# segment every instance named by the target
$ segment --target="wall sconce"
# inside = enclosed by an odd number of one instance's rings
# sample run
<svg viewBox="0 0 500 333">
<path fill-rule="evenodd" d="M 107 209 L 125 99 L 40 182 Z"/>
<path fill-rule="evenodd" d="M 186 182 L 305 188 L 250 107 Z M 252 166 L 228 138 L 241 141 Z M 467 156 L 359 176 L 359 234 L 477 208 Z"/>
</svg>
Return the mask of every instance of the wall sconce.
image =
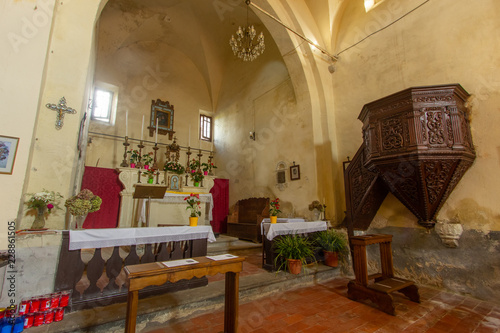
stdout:
<svg viewBox="0 0 500 333">
<path fill-rule="evenodd" d="M 250 140 L 251 138 L 254 142 L 256 139 L 256 135 L 255 131 L 251 132 L 253 131 L 249 132 L 250 134 Z"/>
</svg>

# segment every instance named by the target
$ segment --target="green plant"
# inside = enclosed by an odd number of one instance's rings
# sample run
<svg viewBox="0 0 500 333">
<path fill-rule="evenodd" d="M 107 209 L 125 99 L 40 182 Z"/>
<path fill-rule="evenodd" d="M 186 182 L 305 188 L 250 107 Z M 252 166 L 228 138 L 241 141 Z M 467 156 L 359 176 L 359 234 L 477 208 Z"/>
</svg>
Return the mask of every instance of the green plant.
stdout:
<svg viewBox="0 0 500 333">
<path fill-rule="evenodd" d="M 201 209 L 199 198 L 199 194 L 197 194 L 191 193 L 190 195 L 184 198 L 184 199 L 188 205 L 188 207 L 186 207 L 186 210 L 191 210 L 190 216 L 193 217 L 197 217 L 201 216 L 201 212 L 200 207 Z"/>
<path fill-rule="evenodd" d="M 169 171 L 178 174 L 182 174 L 185 172 L 185 168 L 179 163 L 174 161 L 168 161 L 164 166 L 164 171 Z"/>
<path fill-rule="evenodd" d="M 273 248 L 275 252 L 276 256 L 275 261 L 275 265 L 278 271 L 282 269 L 285 264 L 286 266 L 286 259 L 296 259 L 300 260 L 303 265 L 307 263 L 307 258 L 314 258 L 314 244 L 307 238 L 296 235 L 284 235 L 275 238 L 273 242 Z"/>
<path fill-rule="evenodd" d="M 204 172 L 206 171 L 209 172 L 213 169 L 218 168 L 213 164 L 215 163 L 211 162 L 209 163 L 203 163 L 202 162 L 201 167 Z"/>
<path fill-rule="evenodd" d="M 153 179 L 156 174 L 156 171 L 152 169 L 145 169 L 147 170 L 143 171 L 143 175 L 147 176 L 149 180 L 150 179 Z"/>
<path fill-rule="evenodd" d="M 144 154 L 143 153 L 142 160 L 145 166 L 148 165 L 148 166 L 152 163 L 153 159 L 153 152 L 148 152 L 150 153 Z"/>
<path fill-rule="evenodd" d="M 129 154 L 130 154 L 129 160 L 131 164 L 132 163 L 137 164 L 140 160 L 139 150 L 130 150 L 126 152 Z"/>
<path fill-rule="evenodd" d="M 79 216 L 94 212 L 99 210 L 102 202 L 102 200 L 99 196 L 95 195 L 88 189 L 84 189 L 78 194 L 70 198 L 65 201 L 65 207 L 67 207 L 70 213 L 75 216 Z"/>
<path fill-rule="evenodd" d="M 193 158 L 189 165 L 190 170 L 193 171 L 194 169 L 194 171 L 198 170 L 198 169 L 200 166 L 200 162 L 198 160 L 194 159 Z"/>
<path fill-rule="evenodd" d="M 314 240 L 315 242 L 321 249 L 332 252 L 338 252 L 339 254 L 343 254 L 347 253 L 348 246 L 347 239 L 344 234 L 338 231 L 333 229 L 323 231 L 316 233 Z"/>
<path fill-rule="evenodd" d="M 276 198 L 276 199 L 270 202 L 270 216 L 277 216 L 281 211 L 279 209 L 280 205 L 279 202 L 279 198 Z"/>
<path fill-rule="evenodd" d="M 200 171 L 196 171 L 192 170 L 191 177 L 194 182 L 201 182 L 204 178 L 204 176 L 202 172 Z"/>
</svg>

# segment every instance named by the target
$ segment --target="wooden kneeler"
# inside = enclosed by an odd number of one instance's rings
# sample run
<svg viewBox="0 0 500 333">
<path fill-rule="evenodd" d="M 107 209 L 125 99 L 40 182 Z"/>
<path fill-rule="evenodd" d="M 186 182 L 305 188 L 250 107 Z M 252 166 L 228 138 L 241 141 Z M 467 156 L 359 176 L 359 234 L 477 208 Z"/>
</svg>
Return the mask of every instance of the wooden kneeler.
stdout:
<svg viewBox="0 0 500 333">
<path fill-rule="evenodd" d="M 395 309 L 391 293 L 396 291 L 401 293 L 408 297 L 411 301 L 420 303 L 420 298 L 417 286 L 412 281 L 394 277 L 393 268 L 392 250 L 391 249 L 392 235 L 380 234 L 371 234 L 373 235 L 355 236 L 349 237 L 353 259 L 353 263 L 355 276 L 355 280 L 351 280 L 348 284 L 348 297 L 353 300 L 358 301 L 368 299 L 378 305 L 382 311 L 395 316 Z M 379 244 L 382 272 L 374 274 L 369 276 L 367 266 L 366 245 Z"/>
</svg>

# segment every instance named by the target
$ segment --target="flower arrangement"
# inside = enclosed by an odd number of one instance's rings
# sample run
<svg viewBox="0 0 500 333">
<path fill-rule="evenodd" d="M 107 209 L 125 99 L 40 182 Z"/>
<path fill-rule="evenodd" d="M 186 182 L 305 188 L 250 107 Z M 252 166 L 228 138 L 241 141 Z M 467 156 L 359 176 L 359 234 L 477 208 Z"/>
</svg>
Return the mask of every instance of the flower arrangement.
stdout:
<svg viewBox="0 0 500 333">
<path fill-rule="evenodd" d="M 83 189 L 81 192 L 65 201 L 65 207 L 67 207 L 70 213 L 75 216 L 82 216 L 99 210 L 102 202 L 102 200 L 99 196 L 95 195 L 88 189 Z"/>
<path fill-rule="evenodd" d="M 197 217 L 201 216 L 201 211 L 200 209 L 201 207 L 199 199 L 199 194 L 197 194 L 191 193 L 190 195 L 184 198 L 184 201 L 186 201 L 188 205 L 186 209 L 187 210 L 191 210 L 190 217 Z"/>
<path fill-rule="evenodd" d="M 47 209 L 49 214 L 53 208 L 60 209 L 58 205 L 58 201 L 64 197 L 58 192 L 44 190 L 41 192 L 30 194 L 26 194 L 32 197 L 25 203 L 28 207 L 28 209 L 40 209 L 44 210 Z"/>
<path fill-rule="evenodd" d="M 147 176 L 149 184 L 150 183 L 152 183 L 157 173 L 156 170 L 152 169 L 145 169 L 145 170 L 142 174 L 146 176 Z"/>
<path fill-rule="evenodd" d="M 164 166 L 164 171 L 169 171 L 178 174 L 182 174 L 185 172 L 185 168 L 179 163 L 175 161 L 168 161 Z"/>
<path fill-rule="evenodd" d="M 281 211 L 279 209 L 280 205 L 279 202 L 279 198 L 276 198 L 276 199 L 270 202 L 270 215 L 273 216 L 277 216 Z"/>
</svg>

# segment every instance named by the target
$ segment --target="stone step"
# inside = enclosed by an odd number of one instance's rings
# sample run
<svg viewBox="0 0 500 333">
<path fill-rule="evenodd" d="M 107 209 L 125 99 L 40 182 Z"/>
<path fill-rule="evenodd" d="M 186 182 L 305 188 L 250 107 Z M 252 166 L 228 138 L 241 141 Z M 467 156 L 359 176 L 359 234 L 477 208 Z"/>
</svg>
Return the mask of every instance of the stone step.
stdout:
<svg viewBox="0 0 500 333">
<path fill-rule="evenodd" d="M 229 253 L 232 251 L 257 248 L 261 248 L 263 244 L 259 244 L 248 241 L 241 240 L 237 238 L 221 234 L 217 238 L 216 242 L 212 243 L 208 243 L 207 250 L 207 255 L 212 255 L 225 253 Z"/>
</svg>

